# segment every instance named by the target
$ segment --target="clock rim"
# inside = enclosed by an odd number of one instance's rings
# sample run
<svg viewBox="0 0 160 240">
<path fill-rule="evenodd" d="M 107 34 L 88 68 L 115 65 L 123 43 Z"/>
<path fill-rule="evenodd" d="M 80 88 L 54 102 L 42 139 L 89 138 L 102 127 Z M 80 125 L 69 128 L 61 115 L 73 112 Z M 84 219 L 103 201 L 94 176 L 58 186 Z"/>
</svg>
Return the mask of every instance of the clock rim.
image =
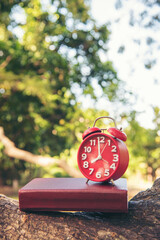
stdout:
<svg viewBox="0 0 160 240">
<path fill-rule="evenodd" d="M 80 145 L 78 151 L 77 155 L 77 159 L 79 170 L 80 170 L 83 175 L 83 176 L 92 181 L 97 182 L 103 182 L 111 180 L 113 175 L 114 175 L 118 168 L 120 163 L 120 152 L 118 144 L 116 141 L 116 138 L 111 135 L 104 133 L 100 132 L 96 132 L 92 134 L 91 134 L 84 139 Z M 108 137 L 111 138 L 111 139 L 117 147 L 118 151 L 118 156 L 119 156 L 116 168 L 117 169 L 113 170 L 113 172 L 109 177 L 109 178 L 107 177 L 102 180 L 98 179 L 94 180 L 95 179 L 91 178 L 82 171 L 81 171 L 80 162 L 81 161 L 79 157 L 80 150 L 82 146 L 84 143 L 85 142 L 90 138 L 95 137 L 97 135 Z"/>
</svg>

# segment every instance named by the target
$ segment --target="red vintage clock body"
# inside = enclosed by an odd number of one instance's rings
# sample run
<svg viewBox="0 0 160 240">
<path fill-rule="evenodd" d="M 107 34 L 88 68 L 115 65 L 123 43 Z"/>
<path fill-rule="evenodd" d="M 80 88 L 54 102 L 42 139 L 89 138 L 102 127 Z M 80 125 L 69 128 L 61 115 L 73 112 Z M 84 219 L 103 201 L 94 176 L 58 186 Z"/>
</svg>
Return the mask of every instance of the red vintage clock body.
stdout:
<svg viewBox="0 0 160 240">
<path fill-rule="evenodd" d="M 92 127 L 85 131 L 83 135 L 83 141 L 80 146 L 78 152 L 77 156 L 78 164 L 80 170 L 85 177 L 90 180 L 98 182 L 108 181 L 112 179 L 115 180 L 121 177 L 125 172 L 128 166 L 129 160 L 129 156 L 127 148 L 124 142 L 127 138 L 124 132 L 116 128 L 111 128 L 107 131 L 112 133 L 112 135 L 104 133 L 100 129 L 96 127 Z M 118 136 L 119 138 L 115 137 Z"/>
</svg>

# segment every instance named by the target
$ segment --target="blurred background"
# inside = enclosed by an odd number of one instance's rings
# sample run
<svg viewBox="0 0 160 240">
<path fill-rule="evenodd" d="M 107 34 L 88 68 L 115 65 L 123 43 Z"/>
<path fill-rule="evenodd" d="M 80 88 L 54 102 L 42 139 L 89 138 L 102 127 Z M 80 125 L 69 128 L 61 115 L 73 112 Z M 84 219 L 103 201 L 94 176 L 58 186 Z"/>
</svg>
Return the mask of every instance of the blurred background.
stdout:
<svg viewBox="0 0 160 240">
<path fill-rule="evenodd" d="M 14 0 L 7 1 L 1 0 L 0 5 L 0 193 L 17 198 L 19 188 L 35 177 L 77 177 L 81 176 L 77 166 L 76 154 L 82 139 L 82 134 L 88 127 L 92 127 L 95 118 L 102 116 L 110 116 L 115 118 L 119 129 L 121 126 L 128 136 L 127 145 L 130 155 L 130 164 L 125 176 L 128 180 L 129 197 L 151 186 L 154 180 L 160 176 L 160 57 L 160 0 L 136 0 L 132 1 L 120 0 L 109 1 L 101 0 L 22 0 L 24 1 Z M 98 127 L 113 126 L 109 121 L 99 121 Z"/>
</svg>

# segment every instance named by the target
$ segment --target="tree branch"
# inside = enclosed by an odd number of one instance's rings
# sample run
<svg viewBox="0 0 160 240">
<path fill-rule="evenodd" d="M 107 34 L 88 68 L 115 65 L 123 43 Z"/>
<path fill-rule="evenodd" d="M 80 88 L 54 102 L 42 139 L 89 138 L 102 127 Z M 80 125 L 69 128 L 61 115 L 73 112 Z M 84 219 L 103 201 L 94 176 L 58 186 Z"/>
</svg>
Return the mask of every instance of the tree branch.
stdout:
<svg viewBox="0 0 160 240">
<path fill-rule="evenodd" d="M 0 68 L 2 69 L 6 67 L 8 65 L 12 58 L 11 56 L 7 56 L 6 60 L 0 64 Z"/>
<path fill-rule="evenodd" d="M 0 211 L 1 215 L 0 220 L 0 239 L 32 239 L 45 240 L 43 239 L 52 240 L 63 240 L 70 239 L 74 240 L 78 239 L 89 240 L 115 240 L 113 239 L 126 240 L 131 239 L 133 240 L 160 239 L 160 229 L 159 225 L 160 213 L 159 207 L 160 191 L 160 178 L 154 182 L 154 184 L 151 189 L 138 193 L 129 203 L 129 209 L 128 213 L 112 213 L 90 212 L 43 212 L 27 213 L 19 210 L 18 201 L 9 198 L 0 194 Z"/>
<path fill-rule="evenodd" d="M 75 177 L 82 177 L 81 173 L 76 169 L 67 164 L 67 162 L 61 159 L 53 158 L 54 157 L 49 157 L 38 155 L 33 154 L 27 151 L 23 150 L 20 149 L 15 146 L 14 142 L 13 142 L 6 136 L 5 135 L 3 127 L 0 127 L 0 140 L 4 146 L 5 147 L 4 151 L 6 155 L 12 158 L 16 158 L 21 160 L 35 164 L 37 164 L 43 167 L 56 164 L 67 172 L 70 176 Z"/>
</svg>

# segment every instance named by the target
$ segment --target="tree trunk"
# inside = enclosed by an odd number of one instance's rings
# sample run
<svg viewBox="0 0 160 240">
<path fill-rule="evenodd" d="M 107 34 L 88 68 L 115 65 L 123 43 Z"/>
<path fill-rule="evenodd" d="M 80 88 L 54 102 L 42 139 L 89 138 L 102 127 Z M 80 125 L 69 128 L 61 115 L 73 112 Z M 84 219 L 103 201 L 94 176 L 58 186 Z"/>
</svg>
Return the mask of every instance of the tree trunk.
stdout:
<svg viewBox="0 0 160 240">
<path fill-rule="evenodd" d="M 139 193 L 129 201 L 129 213 L 105 213 L 95 212 L 97 213 L 89 212 L 71 212 L 29 213 L 21 212 L 18 207 L 18 202 L 3 195 L 0 195 L 0 211 L 1 215 L 0 222 L 0 239 L 10 239 L 14 240 L 19 239 L 19 240 L 26 239 L 53 239 L 57 240 L 66 239 L 71 239 L 73 240 L 78 239 L 89 240 L 96 239 L 94 240 L 105 239 L 119 239 L 123 240 L 146 239 L 144 240 L 160 239 L 160 177 L 154 183 L 151 189 Z"/>
</svg>

